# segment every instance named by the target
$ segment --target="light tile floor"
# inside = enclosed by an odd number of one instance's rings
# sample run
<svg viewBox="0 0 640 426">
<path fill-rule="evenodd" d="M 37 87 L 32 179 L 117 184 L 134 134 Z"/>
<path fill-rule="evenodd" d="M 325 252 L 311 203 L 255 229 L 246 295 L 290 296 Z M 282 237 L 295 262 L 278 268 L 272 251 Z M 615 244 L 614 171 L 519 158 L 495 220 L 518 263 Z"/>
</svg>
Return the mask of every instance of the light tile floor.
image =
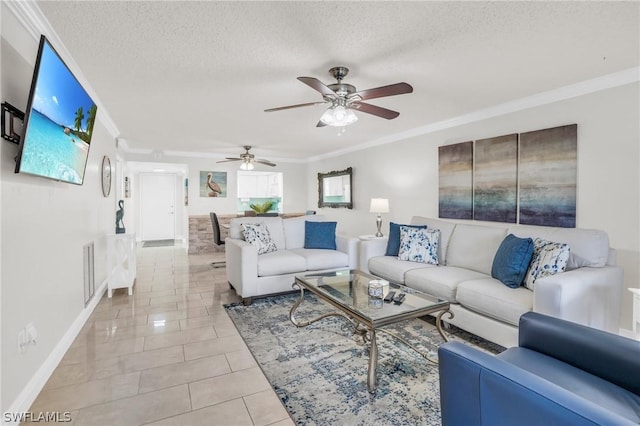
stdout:
<svg viewBox="0 0 640 426">
<path fill-rule="evenodd" d="M 240 300 L 227 283 L 225 268 L 214 269 L 208 264 L 215 260 L 224 260 L 224 254 L 187 255 L 186 249 L 179 247 L 160 247 L 137 249 L 137 279 L 131 297 L 125 289 L 116 290 L 111 300 L 104 296 L 31 407 L 30 412 L 71 412 L 71 425 L 268 425 L 289 426 L 294 424 L 221 305 Z"/>
</svg>

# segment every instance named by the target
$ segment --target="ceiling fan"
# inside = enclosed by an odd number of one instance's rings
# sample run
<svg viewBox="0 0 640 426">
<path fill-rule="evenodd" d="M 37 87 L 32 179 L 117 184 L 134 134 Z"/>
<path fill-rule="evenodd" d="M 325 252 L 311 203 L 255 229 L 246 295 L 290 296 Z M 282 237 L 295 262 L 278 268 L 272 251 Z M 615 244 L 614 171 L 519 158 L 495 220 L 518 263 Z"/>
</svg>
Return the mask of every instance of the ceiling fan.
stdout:
<svg viewBox="0 0 640 426">
<path fill-rule="evenodd" d="M 249 153 L 249 151 L 252 147 L 246 145 L 242 147 L 246 150 L 238 157 L 228 157 L 224 160 L 217 161 L 217 163 L 229 162 L 236 161 L 242 161 L 240 168 L 243 170 L 253 170 L 254 166 L 253 163 L 257 163 L 269 166 L 276 166 L 276 164 L 268 160 L 262 159 L 256 159 L 254 155 Z"/>
<path fill-rule="evenodd" d="M 264 112 L 270 112 L 322 104 L 332 104 L 324 113 L 316 127 L 331 126 L 345 126 L 356 122 L 359 118 L 355 115 L 354 110 L 360 111 L 390 120 L 399 116 L 399 112 L 394 111 L 367 103 L 361 101 L 413 92 L 412 86 L 404 82 L 360 91 L 356 91 L 355 86 L 341 82 L 350 70 L 343 66 L 330 68 L 329 72 L 338 82 L 327 86 L 314 77 L 298 77 L 299 80 L 322 94 L 323 101 L 292 105 L 268 109 Z"/>
</svg>

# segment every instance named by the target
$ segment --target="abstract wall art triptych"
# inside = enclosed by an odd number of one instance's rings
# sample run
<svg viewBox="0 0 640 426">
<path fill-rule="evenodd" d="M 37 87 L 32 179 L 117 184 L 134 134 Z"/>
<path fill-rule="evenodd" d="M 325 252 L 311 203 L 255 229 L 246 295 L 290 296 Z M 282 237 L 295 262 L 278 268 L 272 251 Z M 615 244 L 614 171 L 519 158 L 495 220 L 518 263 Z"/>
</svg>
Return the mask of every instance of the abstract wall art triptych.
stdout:
<svg viewBox="0 0 640 426">
<path fill-rule="evenodd" d="M 577 143 L 577 124 L 517 134 L 512 134 L 439 147 L 439 218 L 466 219 L 558 227 L 576 227 Z"/>
</svg>

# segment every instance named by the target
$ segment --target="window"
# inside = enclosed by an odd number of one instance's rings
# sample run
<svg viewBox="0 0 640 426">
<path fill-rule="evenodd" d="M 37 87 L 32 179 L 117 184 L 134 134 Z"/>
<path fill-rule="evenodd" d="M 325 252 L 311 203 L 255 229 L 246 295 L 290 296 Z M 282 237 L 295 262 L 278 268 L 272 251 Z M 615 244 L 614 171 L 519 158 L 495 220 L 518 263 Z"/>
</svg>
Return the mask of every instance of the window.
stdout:
<svg viewBox="0 0 640 426">
<path fill-rule="evenodd" d="M 281 172 L 242 171 L 238 171 L 238 193 L 238 212 L 242 213 L 247 210 L 252 210 L 251 205 L 258 206 L 270 202 L 272 203 L 269 212 L 282 212 L 283 198 L 283 177 Z"/>
</svg>

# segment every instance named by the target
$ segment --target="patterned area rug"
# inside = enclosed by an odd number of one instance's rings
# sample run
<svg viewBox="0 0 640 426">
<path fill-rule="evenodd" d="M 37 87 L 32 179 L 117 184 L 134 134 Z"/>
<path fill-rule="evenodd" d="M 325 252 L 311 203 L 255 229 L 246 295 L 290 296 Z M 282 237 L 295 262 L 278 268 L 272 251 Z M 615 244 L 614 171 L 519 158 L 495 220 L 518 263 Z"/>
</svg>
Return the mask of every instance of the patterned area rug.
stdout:
<svg viewBox="0 0 640 426">
<path fill-rule="evenodd" d="M 233 304 L 224 306 L 284 405 L 296 423 L 302 425 L 405 425 L 409 424 L 440 425 L 438 368 L 402 343 L 385 333 L 377 333 L 379 359 L 377 371 L 378 383 L 377 391 L 373 396 L 367 389 L 368 346 L 364 344 L 361 337 L 353 334 L 351 324 L 341 317 L 329 317 L 304 328 L 297 329 L 289 320 L 289 311 L 299 294 L 290 294 L 255 300 L 252 305 Z M 442 340 L 434 325 L 432 317 L 401 322 L 384 328 L 403 338 L 422 351 L 435 357 L 437 346 Z M 297 320 L 308 320 L 331 311 L 330 307 L 307 292 L 304 301 L 296 313 Z M 492 353 L 499 353 L 503 348 L 454 327 L 446 331 L 451 340 L 458 340 Z"/>
<path fill-rule="evenodd" d="M 167 240 L 155 240 L 145 241 L 143 244 L 143 248 L 156 247 L 174 246 L 175 244 L 175 240 L 171 239 Z"/>
</svg>

